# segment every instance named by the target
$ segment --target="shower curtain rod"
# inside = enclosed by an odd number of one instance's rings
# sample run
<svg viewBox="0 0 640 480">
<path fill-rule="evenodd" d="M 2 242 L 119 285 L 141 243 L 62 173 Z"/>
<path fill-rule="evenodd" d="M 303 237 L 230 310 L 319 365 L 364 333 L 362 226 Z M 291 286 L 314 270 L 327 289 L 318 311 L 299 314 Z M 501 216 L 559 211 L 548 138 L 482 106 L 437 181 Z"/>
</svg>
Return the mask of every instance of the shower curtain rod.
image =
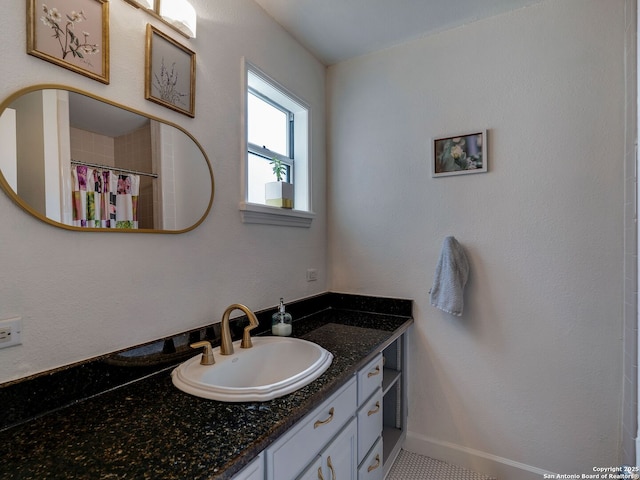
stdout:
<svg viewBox="0 0 640 480">
<path fill-rule="evenodd" d="M 154 178 L 158 178 L 158 174 L 142 172 L 133 170 L 104 165 L 95 164 L 87 162 L 83 162 L 75 160 L 71 160 L 71 164 L 76 165 L 80 165 L 107 170 L 117 171 L 118 172 L 146 176 Z"/>
</svg>

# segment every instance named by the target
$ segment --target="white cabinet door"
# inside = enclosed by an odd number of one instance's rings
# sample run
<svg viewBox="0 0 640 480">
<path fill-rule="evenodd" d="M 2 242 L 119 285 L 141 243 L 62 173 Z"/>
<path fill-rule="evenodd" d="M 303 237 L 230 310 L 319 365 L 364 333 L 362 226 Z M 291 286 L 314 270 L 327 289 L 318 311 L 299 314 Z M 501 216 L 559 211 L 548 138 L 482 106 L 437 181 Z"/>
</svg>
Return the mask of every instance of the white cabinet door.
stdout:
<svg viewBox="0 0 640 480">
<path fill-rule="evenodd" d="M 357 422 L 353 418 L 351 421 L 340 434 L 327 448 L 322 456 L 324 461 L 325 480 L 357 480 Z"/>
<path fill-rule="evenodd" d="M 356 461 L 357 439 L 357 423 L 354 417 L 347 425 L 331 442 L 325 449 L 297 480 L 357 480 L 357 465 Z"/>
</svg>

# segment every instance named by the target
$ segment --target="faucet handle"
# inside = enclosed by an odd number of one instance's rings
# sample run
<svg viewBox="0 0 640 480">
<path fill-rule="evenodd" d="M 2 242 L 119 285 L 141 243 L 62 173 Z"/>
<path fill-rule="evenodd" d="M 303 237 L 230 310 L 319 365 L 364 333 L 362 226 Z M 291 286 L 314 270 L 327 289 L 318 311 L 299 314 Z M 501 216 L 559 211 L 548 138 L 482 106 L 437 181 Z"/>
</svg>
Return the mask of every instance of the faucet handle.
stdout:
<svg viewBox="0 0 640 480">
<path fill-rule="evenodd" d="M 251 330 L 259 326 L 259 322 L 258 322 L 257 318 L 253 312 L 247 308 L 245 312 L 249 320 L 250 325 L 245 327 L 243 332 L 243 336 L 241 344 L 241 348 L 252 348 L 252 343 L 250 333 Z"/>
<path fill-rule="evenodd" d="M 215 361 L 211 344 L 209 341 L 200 341 L 189 345 L 192 348 L 197 348 L 204 347 L 204 351 L 203 351 L 201 359 L 200 364 L 205 365 L 214 365 Z"/>
</svg>

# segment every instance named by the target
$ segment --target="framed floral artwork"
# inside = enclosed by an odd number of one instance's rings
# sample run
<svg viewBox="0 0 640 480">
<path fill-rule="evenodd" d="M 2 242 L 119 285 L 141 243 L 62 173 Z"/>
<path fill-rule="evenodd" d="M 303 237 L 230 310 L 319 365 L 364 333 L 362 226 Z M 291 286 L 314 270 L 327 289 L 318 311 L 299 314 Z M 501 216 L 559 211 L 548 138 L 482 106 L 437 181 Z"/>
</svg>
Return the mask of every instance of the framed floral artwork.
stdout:
<svg viewBox="0 0 640 480">
<path fill-rule="evenodd" d="M 195 86 L 196 72 L 195 53 L 151 25 L 147 23 L 145 72 L 145 98 L 191 117 L 195 117 Z"/>
<path fill-rule="evenodd" d="M 432 177 L 436 177 L 487 172 L 487 130 L 456 135 L 448 137 L 434 138 L 432 141 Z"/>
<path fill-rule="evenodd" d="M 104 83 L 109 84 L 109 0 L 28 0 L 27 31 L 27 53 Z"/>
</svg>

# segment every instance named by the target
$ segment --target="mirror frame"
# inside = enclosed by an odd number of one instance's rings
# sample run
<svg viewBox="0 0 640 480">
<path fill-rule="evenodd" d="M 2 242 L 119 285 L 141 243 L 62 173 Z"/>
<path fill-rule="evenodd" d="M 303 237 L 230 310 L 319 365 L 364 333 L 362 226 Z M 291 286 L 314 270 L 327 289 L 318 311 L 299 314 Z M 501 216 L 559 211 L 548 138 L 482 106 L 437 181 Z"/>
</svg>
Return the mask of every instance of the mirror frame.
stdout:
<svg viewBox="0 0 640 480">
<path fill-rule="evenodd" d="M 50 219 L 21 199 L 9 184 L 0 169 L 0 186 L 17 205 L 36 218 L 51 225 L 68 230 L 82 232 L 144 233 L 154 233 L 177 234 L 191 231 L 203 223 L 211 210 L 215 193 L 215 181 L 212 167 L 208 157 L 201 144 L 184 128 L 174 123 L 144 112 L 127 107 L 113 101 L 74 87 L 60 84 L 39 84 L 20 89 L 3 100 L 0 104 L 0 115 L 16 100 L 23 95 L 39 90 L 52 89 L 63 90 L 80 94 L 133 113 L 178 129 L 190 138 L 200 150 L 209 172 L 211 183 L 211 193 L 207 207 L 202 216 L 195 224 L 187 228 L 179 230 L 143 229 L 84 228 L 58 222 Z"/>
</svg>

